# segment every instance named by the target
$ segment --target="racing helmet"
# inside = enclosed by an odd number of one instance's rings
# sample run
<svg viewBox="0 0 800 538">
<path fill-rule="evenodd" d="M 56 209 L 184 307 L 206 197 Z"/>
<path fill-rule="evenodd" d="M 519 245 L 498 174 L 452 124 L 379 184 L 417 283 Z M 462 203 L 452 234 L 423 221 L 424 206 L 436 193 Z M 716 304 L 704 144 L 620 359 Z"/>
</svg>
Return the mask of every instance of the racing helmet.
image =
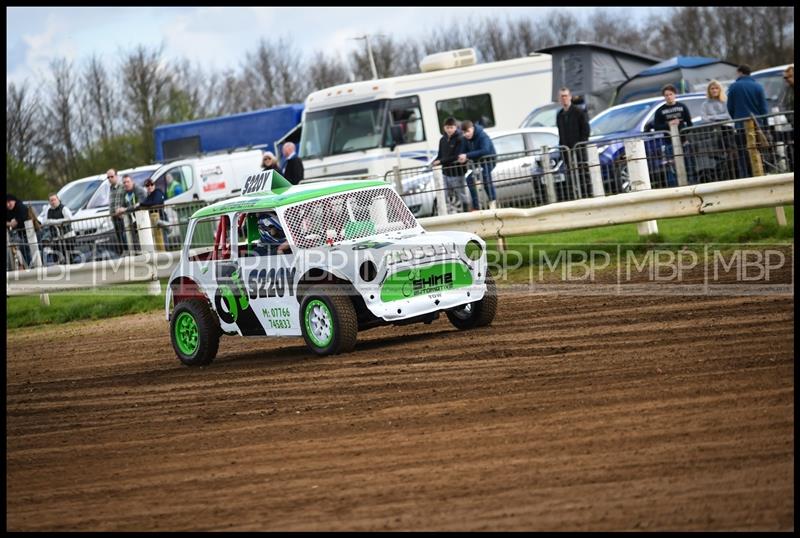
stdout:
<svg viewBox="0 0 800 538">
<path fill-rule="evenodd" d="M 268 215 L 261 215 L 258 220 L 258 229 L 261 243 L 278 245 L 284 242 L 285 238 L 285 234 L 276 216 Z"/>
</svg>

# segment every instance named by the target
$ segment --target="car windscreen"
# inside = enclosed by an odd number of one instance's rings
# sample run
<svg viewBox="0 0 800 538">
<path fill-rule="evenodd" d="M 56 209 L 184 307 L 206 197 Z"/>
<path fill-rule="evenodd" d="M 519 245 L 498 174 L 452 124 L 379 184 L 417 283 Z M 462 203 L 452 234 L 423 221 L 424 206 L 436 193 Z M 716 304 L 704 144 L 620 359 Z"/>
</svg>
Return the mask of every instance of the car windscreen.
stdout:
<svg viewBox="0 0 800 538">
<path fill-rule="evenodd" d="M 653 106 L 657 106 L 660 103 L 644 103 L 640 104 L 626 106 L 616 109 L 610 109 L 590 120 L 591 136 L 598 136 L 631 131 L 635 130 L 637 126 L 644 116 Z"/>
<path fill-rule="evenodd" d="M 86 206 L 87 209 L 92 209 L 106 207 L 109 205 L 109 185 L 108 181 L 103 181 L 103 184 L 99 187 L 91 198 Z M 119 181 L 121 182 L 123 176 L 130 175 L 136 185 L 142 186 L 145 180 L 152 176 L 153 170 L 145 170 L 141 171 L 136 171 L 119 174 Z"/>
<path fill-rule="evenodd" d="M 59 198 L 64 205 L 70 209 L 73 213 L 83 208 L 102 182 L 101 178 L 96 180 L 88 181 L 65 186 L 63 191 L 59 193 Z"/>
<path fill-rule="evenodd" d="M 753 77 L 758 83 L 762 85 L 765 91 L 765 95 L 768 102 L 768 112 L 774 107 L 779 106 L 779 101 L 786 84 L 784 81 L 782 71 L 776 71 L 776 72 Z"/>
<path fill-rule="evenodd" d="M 533 127 L 557 127 L 556 118 L 558 111 L 561 107 L 558 105 L 547 105 L 531 112 L 525 119 L 520 127 L 524 128 Z"/>
<path fill-rule="evenodd" d="M 326 245 L 334 245 L 342 241 L 361 239 L 377 234 L 393 231 L 413 229 L 418 225 L 412 214 L 399 196 L 390 187 L 359 189 L 312 200 L 288 207 L 283 216 L 294 244 L 300 248 L 314 248 Z"/>
<path fill-rule="evenodd" d="M 387 99 L 307 113 L 302 131 L 300 145 L 300 156 L 305 159 L 316 158 L 332 155 L 376 148 L 381 145 L 386 118 Z"/>
</svg>

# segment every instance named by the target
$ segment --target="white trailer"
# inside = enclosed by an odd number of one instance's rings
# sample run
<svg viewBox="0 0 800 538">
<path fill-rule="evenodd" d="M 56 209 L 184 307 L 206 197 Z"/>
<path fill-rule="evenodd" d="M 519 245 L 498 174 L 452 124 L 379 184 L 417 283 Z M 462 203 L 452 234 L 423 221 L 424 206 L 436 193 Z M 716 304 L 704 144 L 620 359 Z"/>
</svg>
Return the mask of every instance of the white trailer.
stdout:
<svg viewBox="0 0 800 538">
<path fill-rule="evenodd" d="M 460 121 L 468 119 L 480 124 L 489 131 L 515 129 L 532 108 L 551 102 L 552 66 L 550 55 L 535 53 L 526 57 L 503 61 L 477 64 L 474 48 L 430 55 L 421 62 L 421 73 L 396 77 L 343 84 L 312 93 L 307 97 L 303 114 L 299 156 L 303 159 L 306 181 L 337 176 L 364 177 L 382 176 L 396 165 L 403 168 L 425 165 L 436 156 L 443 122 L 450 115 Z"/>
</svg>

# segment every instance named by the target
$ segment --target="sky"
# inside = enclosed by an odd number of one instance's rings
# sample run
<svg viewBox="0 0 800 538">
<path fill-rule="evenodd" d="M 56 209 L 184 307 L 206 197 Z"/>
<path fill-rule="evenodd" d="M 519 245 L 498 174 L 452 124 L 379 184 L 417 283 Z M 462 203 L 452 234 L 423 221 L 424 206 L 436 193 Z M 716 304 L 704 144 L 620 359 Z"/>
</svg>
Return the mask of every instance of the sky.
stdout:
<svg viewBox="0 0 800 538">
<path fill-rule="evenodd" d="M 115 66 L 120 54 L 143 44 L 149 47 L 164 45 L 164 57 L 168 60 L 184 58 L 214 71 L 229 67 L 238 68 L 248 52 L 254 51 L 262 38 L 289 36 L 306 57 L 318 50 L 345 56 L 356 47 L 365 47 L 364 42 L 350 39 L 366 33 L 391 35 L 396 38 L 427 34 L 444 21 L 455 25 L 455 14 L 477 18 L 487 16 L 540 18 L 553 9 L 570 10 L 582 20 L 595 8 L 579 7 L 490 7 L 430 8 L 417 6 L 376 8 L 358 7 L 164 7 L 7 7 L 7 83 L 19 84 L 26 79 L 37 80 L 49 71 L 48 62 L 55 57 L 65 57 L 79 65 L 95 53 L 109 66 Z M 640 19 L 666 8 L 604 7 L 601 9 L 618 10 L 626 17 Z"/>
</svg>

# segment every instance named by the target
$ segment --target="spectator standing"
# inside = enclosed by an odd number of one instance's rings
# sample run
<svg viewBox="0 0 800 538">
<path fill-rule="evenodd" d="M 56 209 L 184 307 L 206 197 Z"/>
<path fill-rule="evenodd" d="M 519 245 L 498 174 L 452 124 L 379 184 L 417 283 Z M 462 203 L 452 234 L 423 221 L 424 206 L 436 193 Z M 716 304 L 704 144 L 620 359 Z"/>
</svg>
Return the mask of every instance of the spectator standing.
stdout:
<svg viewBox="0 0 800 538">
<path fill-rule="evenodd" d="M 556 122 L 559 134 L 559 145 L 567 147 L 567 162 L 568 170 L 575 175 L 583 190 L 588 193 L 588 172 L 585 168 L 586 159 L 585 152 L 582 148 L 575 149 L 578 143 L 588 141 L 590 133 L 590 129 L 587 111 L 579 105 L 572 98 L 570 88 L 562 87 L 559 91 L 559 99 L 562 107 L 556 115 Z M 576 196 L 572 194 L 568 197 L 572 200 Z"/>
<path fill-rule="evenodd" d="M 752 116 L 765 116 L 769 112 L 764 88 L 751 76 L 751 68 L 747 65 L 739 65 L 737 69 L 737 79 L 729 88 L 727 94 L 728 99 L 727 106 L 731 119 L 738 120 L 746 119 Z M 748 177 L 752 175 L 751 163 L 747 151 L 747 139 L 743 120 L 736 122 L 736 138 L 738 157 L 739 177 Z M 764 122 L 763 117 L 758 122 Z"/>
<path fill-rule="evenodd" d="M 71 241 L 74 236 L 70 222 L 73 217 L 70 209 L 61 202 L 56 193 L 49 194 L 49 207 L 42 220 L 42 224 L 46 225 L 50 241 L 57 244 L 57 249 L 63 257 L 64 262 L 70 260 L 69 253 L 71 249 Z"/>
<path fill-rule="evenodd" d="M 116 242 L 114 249 L 118 254 L 122 255 L 123 247 L 126 243 L 124 228 L 124 198 L 125 192 L 116 170 L 112 168 L 107 171 L 107 178 L 110 186 L 109 191 L 109 213 L 111 217 L 115 232 Z"/>
<path fill-rule="evenodd" d="M 117 208 L 117 212 L 121 217 L 126 213 L 131 213 L 135 211 L 140 201 L 144 201 L 147 197 L 145 189 L 140 186 L 136 185 L 130 175 L 125 175 L 122 180 L 123 188 L 123 205 Z M 130 228 L 133 238 L 134 246 L 138 243 L 137 227 L 134 219 L 132 217 Z"/>
<path fill-rule="evenodd" d="M 490 201 L 490 208 L 494 209 L 496 205 L 496 195 L 492 180 L 491 173 L 496 165 L 496 150 L 490 138 L 481 126 L 473 124 L 471 120 L 464 120 L 461 125 L 464 138 L 464 148 L 462 153 L 458 155 L 458 163 L 463 164 L 470 160 L 475 161 L 479 166 L 482 172 L 482 179 L 484 187 Z M 466 178 L 472 200 L 472 210 L 478 209 L 480 205 L 474 178 L 471 174 L 467 174 Z"/>
<path fill-rule="evenodd" d="M 793 142 L 794 116 L 794 92 L 793 69 L 793 63 L 785 69 L 783 76 L 785 84 L 779 104 L 779 110 L 786 111 L 785 116 L 791 128 L 787 129 L 784 123 L 783 129 L 779 131 L 779 135 L 783 142 L 790 172 L 794 170 L 793 162 L 794 148 Z"/>
<path fill-rule="evenodd" d="M 20 250 L 26 267 L 29 267 L 31 262 L 31 256 L 24 224 L 25 221 L 29 219 L 29 214 L 28 207 L 20 200 L 12 194 L 7 194 L 7 228 L 10 232 L 11 240 Z"/>
<path fill-rule="evenodd" d="M 792 111 L 792 114 L 787 114 L 787 118 L 792 127 L 794 126 L 793 116 L 794 106 L 794 95 L 793 64 L 786 68 L 783 74 L 783 78 L 785 82 L 783 92 L 780 99 L 779 108 L 782 111 Z"/>
<path fill-rule="evenodd" d="M 291 183 L 295 185 L 301 182 L 304 177 L 304 170 L 302 162 L 296 151 L 296 145 L 292 142 L 286 142 L 282 148 L 282 153 L 284 157 L 284 161 L 281 170 L 281 175 Z"/>
<path fill-rule="evenodd" d="M 464 176 L 466 171 L 463 165 L 458 164 L 458 155 L 464 152 L 465 145 L 463 135 L 458 128 L 457 119 L 448 116 L 443 125 L 443 134 L 440 139 L 438 153 L 432 164 L 435 166 L 442 165 L 442 171 L 448 196 L 452 193 L 459 199 L 463 212 L 469 207 L 469 198 L 466 192 L 466 186 Z"/>
<path fill-rule="evenodd" d="M 715 122 L 719 121 L 730 120 L 731 118 L 727 108 L 725 94 L 723 93 L 721 84 L 715 80 L 711 80 L 707 86 L 706 93 L 706 100 L 702 103 L 701 114 L 702 120 L 708 122 Z"/>
<path fill-rule="evenodd" d="M 261 167 L 262 171 L 273 170 L 280 172 L 281 171 L 276 157 L 273 153 L 269 151 L 264 151 L 262 158 L 262 163 Z"/>
<path fill-rule="evenodd" d="M 673 85 L 669 84 L 662 87 L 662 96 L 664 97 L 665 103 L 658 108 L 654 115 L 653 125 L 656 131 L 670 131 L 671 126 L 677 126 L 679 130 L 692 125 L 691 115 L 687 106 L 677 101 L 677 90 Z M 667 166 L 666 173 L 666 182 L 667 186 L 673 187 L 678 185 L 676 172 L 673 166 Z M 665 156 L 668 161 L 672 161 L 674 152 L 671 138 L 667 137 L 664 143 Z"/>
<path fill-rule="evenodd" d="M 147 194 L 146 198 L 140 202 L 135 208 L 137 210 L 141 208 L 147 209 L 157 206 L 163 206 L 166 200 L 164 193 L 156 185 L 152 178 L 148 178 L 144 183 L 144 189 Z M 162 249 L 165 243 L 164 231 L 163 227 L 169 226 L 169 224 L 164 208 L 159 207 L 157 214 L 155 210 L 150 210 L 150 217 L 151 223 L 154 228 L 158 226 L 159 230 L 153 230 L 161 235 L 153 235 L 157 248 Z"/>
</svg>

